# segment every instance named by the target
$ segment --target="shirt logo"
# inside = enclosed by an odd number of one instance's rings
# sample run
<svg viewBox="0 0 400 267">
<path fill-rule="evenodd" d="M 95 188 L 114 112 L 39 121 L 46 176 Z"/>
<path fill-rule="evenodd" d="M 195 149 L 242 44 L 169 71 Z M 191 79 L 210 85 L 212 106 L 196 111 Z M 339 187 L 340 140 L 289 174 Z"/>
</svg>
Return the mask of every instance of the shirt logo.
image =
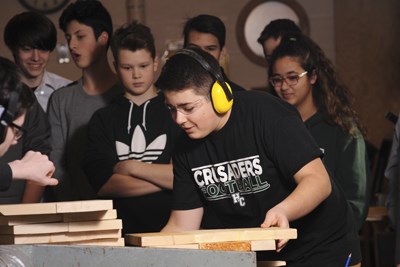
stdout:
<svg viewBox="0 0 400 267">
<path fill-rule="evenodd" d="M 144 162 L 153 162 L 158 159 L 158 158 L 162 153 L 166 146 L 167 139 L 167 135 L 163 134 L 159 136 L 148 145 L 147 146 L 145 136 L 141 128 L 137 125 L 135 128 L 132 138 L 130 147 L 122 142 L 116 141 L 116 149 L 119 160 L 123 160 L 132 159 Z"/>
<path fill-rule="evenodd" d="M 244 207 L 246 204 L 244 195 L 258 193 L 267 190 L 271 186 L 262 175 L 263 171 L 260 162 L 259 156 L 253 156 L 226 162 L 194 168 L 192 170 L 194 180 L 207 200 L 211 201 L 215 201 L 223 199 L 231 198 L 234 203 Z"/>
</svg>

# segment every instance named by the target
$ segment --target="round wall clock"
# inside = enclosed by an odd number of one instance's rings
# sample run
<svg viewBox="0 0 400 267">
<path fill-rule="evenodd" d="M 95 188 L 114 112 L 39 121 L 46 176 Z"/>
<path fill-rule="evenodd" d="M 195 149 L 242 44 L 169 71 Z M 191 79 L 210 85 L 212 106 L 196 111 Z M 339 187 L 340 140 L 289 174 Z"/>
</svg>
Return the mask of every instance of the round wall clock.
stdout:
<svg viewBox="0 0 400 267">
<path fill-rule="evenodd" d="M 239 45 L 246 56 L 255 63 L 262 66 L 266 66 L 266 63 L 261 45 L 257 43 L 257 39 L 264 28 L 270 21 L 281 18 L 287 18 L 292 20 L 299 25 L 303 33 L 309 35 L 309 23 L 307 14 L 301 5 L 293 0 L 250 0 L 244 7 L 238 17 L 236 32 Z"/>
<path fill-rule="evenodd" d="M 48 14 L 56 12 L 63 8 L 69 1 L 70 0 L 19 0 L 20 3 L 26 8 L 31 11 L 40 12 L 38 13 Z"/>
</svg>

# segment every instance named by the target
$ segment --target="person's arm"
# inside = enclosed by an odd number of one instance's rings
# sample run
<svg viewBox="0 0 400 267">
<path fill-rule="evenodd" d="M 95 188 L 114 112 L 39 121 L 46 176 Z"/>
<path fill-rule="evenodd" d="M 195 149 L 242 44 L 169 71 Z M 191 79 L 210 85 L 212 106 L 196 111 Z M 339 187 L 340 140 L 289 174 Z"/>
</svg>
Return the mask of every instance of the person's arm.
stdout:
<svg viewBox="0 0 400 267">
<path fill-rule="evenodd" d="M 335 170 L 333 170 L 335 180 L 342 189 L 353 211 L 355 217 L 355 221 L 357 229 L 361 229 L 367 214 L 367 162 L 365 142 L 362 137 L 356 138 L 347 137 L 340 153 L 340 158 L 338 159 L 338 163 Z"/>
<path fill-rule="evenodd" d="M 155 163 L 151 164 L 134 160 L 126 160 L 124 161 L 118 162 L 114 168 L 114 172 L 118 174 L 130 176 L 134 178 L 138 178 L 146 181 L 164 189 L 172 190 L 173 178 L 173 168 L 172 164 L 157 164 Z"/>
<path fill-rule="evenodd" d="M 21 200 L 21 203 L 38 203 L 41 201 L 44 190 L 44 187 L 39 185 L 27 182 L 25 185 L 25 188 L 24 193 Z"/>
<path fill-rule="evenodd" d="M 32 107 L 28 112 L 25 120 L 23 126 L 26 132 L 22 139 L 22 153 L 23 155 L 30 151 L 35 151 L 39 152 L 43 154 L 49 155 L 51 150 L 50 137 L 51 130 L 49 122 L 46 114 L 35 98 L 35 101 Z"/>
<path fill-rule="evenodd" d="M 84 170 L 88 177 L 91 184 L 99 196 L 104 197 L 126 197 L 139 196 L 161 191 L 163 187 L 168 189 L 172 188 L 172 168 L 171 164 L 151 164 L 133 160 L 127 160 L 119 162 L 115 146 L 115 140 L 113 124 L 114 117 L 108 113 L 101 110 L 94 114 L 89 123 L 88 130 L 87 149 L 83 166 Z"/>
<path fill-rule="evenodd" d="M 35 101 L 35 103 L 32 108 L 27 114 L 26 119 L 24 123 L 24 127 L 27 131 L 26 136 L 25 134 L 22 141 L 23 145 L 23 155 L 30 150 L 40 152 L 47 155 L 51 152 L 50 139 L 50 125 L 46 114 L 38 102 Z M 40 202 L 45 188 L 39 185 L 27 182 L 25 186 L 24 192 L 22 196 L 21 203 L 35 203 Z"/>
<path fill-rule="evenodd" d="M 162 232 L 177 232 L 186 231 L 199 230 L 203 214 L 204 211 L 202 207 L 194 209 L 186 210 L 172 210 L 170 217 L 167 223 L 161 231 Z"/>
<path fill-rule="evenodd" d="M 1 162 L 0 163 L 0 192 L 5 191 L 7 191 L 10 187 L 13 179 L 12 175 L 12 171 L 9 165 L 9 164 Z"/>
<path fill-rule="evenodd" d="M 161 191 L 161 188 L 151 183 L 144 180 L 129 176 L 125 175 L 117 174 L 113 174 L 100 189 L 97 194 L 102 197 L 125 197 L 140 196 L 149 194 Z"/>
<path fill-rule="evenodd" d="M 47 114 L 49 122 L 51 126 L 51 134 L 50 143 L 52 149 L 50 155 L 50 159 L 53 161 L 56 168 L 55 175 L 61 184 L 65 178 L 66 180 L 66 173 L 65 169 L 66 165 L 65 158 L 65 152 L 67 133 L 62 124 L 62 112 L 61 110 L 62 106 L 60 101 L 60 97 L 56 92 L 52 94 L 49 100 L 48 109 Z"/>
<path fill-rule="evenodd" d="M 16 160 L 12 162 L 8 163 L 11 169 L 13 179 L 22 179 L 30 181 L 36 184 L 44 186 L 51 185 L 57 185 L 58 183 L 57 179 L 52 178 L 55 168 L 53 163 L 49 160 L 47 156 L 42 154 L 38 152 L 28 151 L 21 160 Z"/>
<path fill-rule="evenodd" d="M 267 212 L 265 219 L 261 226 L 265 228 L 273 226 L 288 228 L 289 226 L 289 222 L 300 218 L 308 214 L 313 210 L 331 194 L 331 185 L 329 176 L 320 158 L 318 158 L 313 160 L 301 168 L 294 176 L 297 185 L 294 191 L 285 199 Z M 286 244 L 289 240 L 279 240 L 277 244 L 277 251 L 280 251 Z"/>
</svg>

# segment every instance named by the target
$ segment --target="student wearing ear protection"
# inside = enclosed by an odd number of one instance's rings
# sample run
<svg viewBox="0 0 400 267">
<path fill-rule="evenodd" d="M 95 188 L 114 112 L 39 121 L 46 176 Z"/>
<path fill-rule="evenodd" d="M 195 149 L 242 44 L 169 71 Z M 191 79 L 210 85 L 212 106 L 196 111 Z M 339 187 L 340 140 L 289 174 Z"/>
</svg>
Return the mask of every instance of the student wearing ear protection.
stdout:
<svg viewBox="0 0 400 267">
<path fill-rule="evenodd" d="M 23 134 L 24 130 L 22 126 L 25 119 L 25 114 L 32 106 L 34 102 L 34 96 L 27 86 L 21 82 L 20 74 L 15 64 L 7 59 L 0 57 L 0 158 L 4 155 L 11 146 L 16 144 Z M 8 189 L 11 184 L 12 179 L 24 179 L 32 181 L 42 186 L 51 185 L 55 185 L 59 182 L 50 176 L 54 171 L 54 166 L 52 162 L 48 160 L 47 156 L 38 152 L 28 151 L 22 159 L 7 163 L 0 163 L 0 191 L 4 191 Z"/>
<path fill-rule="evenodd" d="M 294 240 L 277 240 L 277 251 L 257 253 L 257 260 L 285 260 L 288 266 L 326 266 L 331 267 L 344 265 L 351 252 L 355 261 L 360 260 L 360 248 L 354 222 L 351 217 L 350 207 L 342 191 L 333 183 L 321 160 L 322 152 L 304 125 L 296 109 L 289 104 L 265 92 L 255 91 L 235 92 L 234 98 L 229 101 L 229 93 L 220 99 L 214 99 L 211 90 L 218 77 L 219 68 L 218 63 L 212 56 L 198 48 L 189 48 L 179 51 L 167 61 L 162 70 L 156 86 L 162 90 L 173 119 L 185 132 L 178 138 L 173 157 L 173 170 L 174 174 L 172 211 L 168 222 L 162 231 L 173 232 L 196 230 L 200 228 L 223 228 L 270 227 L 297 228 L 298 238 Z M 205 210 L 212 212 L 218 220 L 213 220 L 213 225 L 201 225 Z M 228 104 L 228 108 L 222 112 L 217 111 L 215 107 L 220 100 Z M 210 68 L 200 64 L 197 57 L 208 64 Z"/>
</svg>

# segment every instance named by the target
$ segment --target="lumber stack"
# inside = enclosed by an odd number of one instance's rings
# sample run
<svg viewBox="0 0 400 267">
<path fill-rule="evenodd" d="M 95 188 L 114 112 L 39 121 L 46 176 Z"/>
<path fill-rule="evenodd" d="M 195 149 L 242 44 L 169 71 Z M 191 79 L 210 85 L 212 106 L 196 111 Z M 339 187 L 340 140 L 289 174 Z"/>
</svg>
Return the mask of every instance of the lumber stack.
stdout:
<svg viewBox="0 0 400 267">
<path fill-rule="evenodd" d="M 58 202 L 46 203 L 18 204 L 0 205 L 0 244 L 54 244 L 77 245 L 124 246 L 124 240 L 121 236 L 122 222 L 117 216 L 116 210 L 113 207 L 112 200 L 89 200 L 85 201 Z"/>
<path fill-rule="evenodd" d="M 216 250 L 249 251 L 276 250 L 275 240 L 282 239 L 297 239 L 297 230 L 292 228 L 283 229 L 285 228 L 270 227 L 272 228 L 248 228 L 230 229 L 202 230 L 172 233 L 150 233 L 128 234 L 126 236 L 126 241 L 127 245 L 146 247 L 171 248 L 201 249 Z"/>
</svg>

